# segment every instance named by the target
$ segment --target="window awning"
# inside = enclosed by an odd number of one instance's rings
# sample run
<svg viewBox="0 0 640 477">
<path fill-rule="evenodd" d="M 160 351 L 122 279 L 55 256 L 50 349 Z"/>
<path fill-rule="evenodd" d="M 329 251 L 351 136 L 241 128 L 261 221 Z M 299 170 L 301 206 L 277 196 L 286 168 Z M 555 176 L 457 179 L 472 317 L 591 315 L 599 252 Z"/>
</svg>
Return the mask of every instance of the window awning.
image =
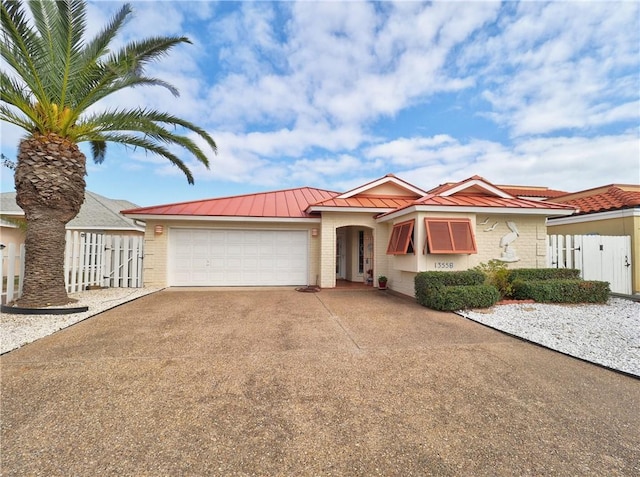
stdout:
<svg viewBox="0 0 640 477">
<path fill-rule="evenodd" d="M 399 223 L 394 225 L 386 253 L 393 255 L 398 255 L 402 254 L 413 253 L 414 249 L 413 244 L 413 232 L 415 221 L 414 219 Z"/>
<path fill-rule="evenodd" d="M 477 253 L 477 248 L 469 219 L 447 219 L 439 218 L 437 219 L 425 218 L 425 223 L 427 231 L 427 240 L 425 244 L 425 248 L 429 253 L 436 254 L 468 254 Z"/>
</svg>

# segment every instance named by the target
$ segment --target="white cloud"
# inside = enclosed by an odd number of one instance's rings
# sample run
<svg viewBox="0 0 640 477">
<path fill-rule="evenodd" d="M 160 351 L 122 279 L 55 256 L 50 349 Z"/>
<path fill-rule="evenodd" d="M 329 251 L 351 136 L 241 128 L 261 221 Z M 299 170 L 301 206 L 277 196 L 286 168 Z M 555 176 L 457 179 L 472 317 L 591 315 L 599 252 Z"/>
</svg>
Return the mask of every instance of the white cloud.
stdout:
<svg viewBox="0 0 640 477">
<path fill-rule="evenodd" d="M 286 34 L 286 42 L 276 45 L 274 32 L 262 33 L 267 29 L 260 24 L 257 37 L 267 39 L 259 42 L 251 37 L 239 41 L 243 33 L 247 35 L 253 23 L 237 13 L 225 20 L 225 31 L 238 42 L 225 47 L 222 61 L 226 63 L 233 57 L 232 73 L 214 86 L 209 95 L 213 115 L 222 125 L 228 120 L 235 128 L 240 124 L 276 121 L 297 122 L 302 117 L 325 121 L 333 125 L 355 124 L 385 116 L 393 116 L 403 108 L 424 97 L 440 92 L 462 89 L 474 84 L 472 79 L 452 77 L 446 72 L 448 53 L 478 28 L 496 15 L 496 5 L 472 4 L 463 9 L 443 3 L 428 4 L 383 4 L 387 17 L 380 15 L 373 4 L 357 2 L 305 2 L 292 4 L 291 17 L 280 34 Z M 255 58 L 263 47 L 267 49 L 266 57 L 277 53 L 284 63 L 273 65 Z"/>
<path fill-rule="evenodd" d="M 462 56 L 464 64 L 484 64 L 483 81 L 485 88 L 482 96 L 493 106 L 487 116 L 509 127 L 515 136 L 552 133 L 568 129 L 579 129 L 606 125 L 620 121 L 638 121 L 638 108 L 618 108 L 617 101 L 637 99 L 640 85 L 637 70 L 640 51 L 639 8 L 637 2 L 558 2 L 547 4 L 526 2 L 518 4 L 514 17 L 504 14 L 501 19 L 503 27 L 493 36 L 485 35 Z"/>
<path fill-rule="evenodd" d="M 461 180 L 477 174 L 497 184 L 540 185 L 570 191 L 611 183 L 640 183 L 640 143 L 637 131 L 631 131 L 620 135 L 603 136 L 595 138 L 574 137 L 532 138 L 516 142 L 511 148 L 497 142 L 473 140 L 466 143 L 447 137 L 401 139 L 371 148 L 368 153 L 372 159 L 383 159 L 392 163 L 399 175 L 421 186 L 428 188 L 445 182 Z"/>
<path fill-rule="evenodd" d="M 176 150 L 201 182 L 223 182 L 273 188 L 309 185 L 344 190 L 392 172 L 425 188 L 479 174 L 496 183 L 529 183 L 573 190 L 610 182 L 629 182 L 640 168 L 638 132 L 629 130 L 640 121 L 640 4 L 636 2 L 224 2 L 137 2 L 133 4 L 135 14 L 116 46 L 153 35 L 188 35 L 195 44 L 178 46 L 170 56 L 148 67 L 148 73 L 176 85 L 182 94 L 178 99 L 162 88 L 143 88 L 122 92 L 105 101 L 100 108 L 142 106 L 172 112 L 210 130 L 220 149 L 208 171 L 182 150 Z M 163 158 L 145 159 L 133 152 L 127 160 L 115 154 L 114 167 L 142 167 L 145 174 L 182 175 Z M 89 4 L 89 29 L 96 32 L 124 2 L 93 2 Z M 2 150 L 6 153 L 17 145 L 17 135 L 3 123 Z"/>
</svg>

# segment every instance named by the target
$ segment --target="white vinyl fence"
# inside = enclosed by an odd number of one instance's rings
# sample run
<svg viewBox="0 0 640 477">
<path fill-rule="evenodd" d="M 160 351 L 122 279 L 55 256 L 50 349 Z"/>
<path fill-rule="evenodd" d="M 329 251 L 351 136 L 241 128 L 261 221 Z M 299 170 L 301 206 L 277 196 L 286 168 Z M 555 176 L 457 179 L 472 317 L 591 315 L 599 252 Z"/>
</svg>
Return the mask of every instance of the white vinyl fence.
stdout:
<svg viewBox="0 0 640 477">
<path fill-rule="evenodd" d="M 580 270 L 580 277 L 586 280 L 599 280 L 609 282 L 611 291 L 615 293 L 632 294 L 632 271 L 631 236 L 570 235 L 549 235 L 548 240 L 549 247 L 547 255 L 548 266 L 555 268 L 574 268 Z"/>
<path fill-rule="evenodd" d="M 67 231 L 64 270 L 66 288 L 68 293 L 84 290 L 90 286 L 125 288 L 137 288 L 143 286 L 142 266 L 143 262 L 143 236 L 131 236 L 107 235 L 95 233 L 83 233 Z M 22 290 L 25 263 L 24 244 L 18 245 L 9 243 L 0 253 L 0 276 L 2 280 L 1 303 L 7 303 L 20 297 Z"/>
</svg>

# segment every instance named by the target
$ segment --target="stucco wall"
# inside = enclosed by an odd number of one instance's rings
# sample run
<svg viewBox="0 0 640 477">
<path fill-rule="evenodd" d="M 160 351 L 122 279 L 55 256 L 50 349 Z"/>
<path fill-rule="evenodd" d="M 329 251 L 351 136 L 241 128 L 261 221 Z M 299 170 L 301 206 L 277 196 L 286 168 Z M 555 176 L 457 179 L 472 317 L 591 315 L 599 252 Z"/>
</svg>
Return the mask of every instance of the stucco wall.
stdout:
<svg viewBox="0 0 640 477">
<path fill-rule="evenodd" d="M 320 229 L 320 224 L 316 222 L 302 223 L 297 222 L 285 223 L 257 222 L 241 222 L 231 221 L 227 222 L 179 221 L 161 221 L 147 220 L 145 239 L 144 286 L 165 287 L 168 283 L 168 247 L 172 228 L 234 229 L 251 230 L 306 230 L 309 234 L 308 242 L 309 250 L 309 262 L 308 279 L 310 284 L 315 284 L 319 275 L 320 237 L 311 235 L 312 228 Z M 155 234 L 155 225 L 163 225 L 163 234 Z"/>
<path fill-rule="evenodd" d="M 501 238 L 512 231 L 505 224 L 510 221 L 516 224 L 519 235 L 512 245 L 519 261 L 507 263 L 509 268 L 541 268 L 546 266 L 546 233 L 545 218 L 540 216 L 513 215 L 437 214 L 417 213 L 405 216 L 394 222 L 401 222 L 415 218 L 414 237 L 415 254 L 389 256 L 388 287 L 405 295 L 414 296 L 414 278 L 418 271 L 449 271 L 466 270 L 493 259 L 500 259 L 503 249 L 499 246 Z M 478 254 L 423 254 L 426 237 L 426 228 L 424 222 L 425 217 L 436 218 L 469 218 L 474 232 Z M 389 224 L 386 240 L 388 243 L 393 224 Z"/>
<path fill-rule="evenodd" d="M 629 215 L 625 217 L 611 218 L 570 224 L 556 225 L 551 222 L 547 225 L 548 235 L 585 235 L 594 234 L 606 236 L 631 236 L 632 258 L 632 293 L 640 293 L 640 216 Z"/>
</svg>

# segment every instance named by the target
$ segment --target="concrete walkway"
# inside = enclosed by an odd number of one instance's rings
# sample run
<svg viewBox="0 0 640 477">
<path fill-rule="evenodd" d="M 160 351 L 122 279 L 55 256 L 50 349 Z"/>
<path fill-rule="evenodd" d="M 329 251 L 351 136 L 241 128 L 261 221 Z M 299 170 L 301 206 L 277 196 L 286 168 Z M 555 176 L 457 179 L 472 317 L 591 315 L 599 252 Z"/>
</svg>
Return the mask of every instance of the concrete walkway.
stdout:
<svg viewBox="0 0 640 477">
<path fill-rule="evenodd" d="M 221 291 L 164 291 L 138 299 L 0 357 L 2 420 L 2 475 L 91 476 L 315 475 L 364 476 L 634 475 L 640 474 L 640 381 L 519 341 L 452 314 L 432 312 L 407 300 L 376 291 L 326 291 L 301 294 L 290 289 Z"/>
</svg>

